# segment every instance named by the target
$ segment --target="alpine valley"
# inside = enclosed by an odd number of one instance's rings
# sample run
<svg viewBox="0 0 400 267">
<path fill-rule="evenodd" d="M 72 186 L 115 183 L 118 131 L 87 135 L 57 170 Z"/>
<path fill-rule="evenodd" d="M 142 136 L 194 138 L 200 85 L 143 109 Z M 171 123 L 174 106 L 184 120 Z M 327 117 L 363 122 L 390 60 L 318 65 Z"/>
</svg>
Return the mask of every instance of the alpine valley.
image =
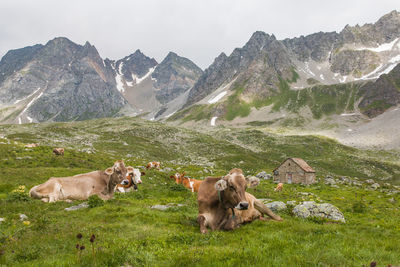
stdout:
<svg viewBox="0 0 400 267">
<path fill-rule="evenodd" d="M 119 60 L 102 59 L 94 46 L 87 42 L 82 46 L 62 37 L 56 38 L 43 45 L 39 44 L 9 51 L 0 61 L 0 123 L 13 124 L 83 120 L 103 117 L 136 116 L 146 119 L 165 121 L 173 125 L 182 125 L 187 127 L 202 126 L 206 129 L 213 126 L 258 127 L 282 133 L 317 134 L 335 138 L 346 145 L 365 147 L 376 146 L 383 149 L 400 148 L 400 139 L 395 125 L 400 125 L 400 111 L 397 107 L 400 101 L 400 12 L 392 11 L 372 24 L 345 26 L 341 32 L 321 32 L 279 41 L 272 35 L 260 31 L 254 32 L 247 43 L 241 48 L 237 48 L 228 56 L 222 52 L 205 71 L 188 59 L 171 52 L 160 62 L 145 55 L 139 50 Z"/>
</svg>

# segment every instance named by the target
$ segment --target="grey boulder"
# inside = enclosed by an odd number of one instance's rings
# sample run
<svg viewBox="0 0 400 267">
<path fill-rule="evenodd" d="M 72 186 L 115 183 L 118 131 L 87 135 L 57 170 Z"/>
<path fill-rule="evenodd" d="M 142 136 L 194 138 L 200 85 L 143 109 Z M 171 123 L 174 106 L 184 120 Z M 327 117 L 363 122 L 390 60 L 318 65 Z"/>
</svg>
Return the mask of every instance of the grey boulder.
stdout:
<svg viewBox="0 0 400 267">
<path fill-rule="evenodd" d="M 296 216 L 301 218 L 318 217 L 324 218 L 328 219 L 345 223 L 345 219 L 343 215 L 338 208 L 328 203 L 318 204 L 313 201 L 306 201 L 294 207 L 293 212 Z"/>
</svg>

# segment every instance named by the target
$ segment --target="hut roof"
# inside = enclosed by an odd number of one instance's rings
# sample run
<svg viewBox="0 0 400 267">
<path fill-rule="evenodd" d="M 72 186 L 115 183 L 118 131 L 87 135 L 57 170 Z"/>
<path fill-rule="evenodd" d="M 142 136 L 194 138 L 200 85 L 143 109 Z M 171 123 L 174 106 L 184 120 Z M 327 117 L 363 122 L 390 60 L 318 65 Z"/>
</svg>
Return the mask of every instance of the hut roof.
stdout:
<svg viewBox="0 0 400 267">
<path fill-rule="evenodd" d="M 283 161 L 281 165 L 275 169 L 274 170 L 274 171 L 278 169 L 283 163 L 290 159 L 294 161 L 296 164 L 306 172 L 313 173 L 315 173 L 315 170 L 304 161 L 303 159 L 299 158 L 288 158 L 284 161 Z"/>
</svg>

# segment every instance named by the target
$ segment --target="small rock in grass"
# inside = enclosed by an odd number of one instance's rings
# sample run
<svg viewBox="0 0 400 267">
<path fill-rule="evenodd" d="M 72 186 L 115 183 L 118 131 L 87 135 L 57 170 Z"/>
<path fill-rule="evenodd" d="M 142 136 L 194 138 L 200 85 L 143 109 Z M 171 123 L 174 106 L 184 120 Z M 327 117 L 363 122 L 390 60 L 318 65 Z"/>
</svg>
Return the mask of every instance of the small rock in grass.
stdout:
<svg viewBox="0 0 400 267">
<path fill-rule="evenodd" d="M 170 204 L 165 205 L 161 205 L 159 204 L 151 206 L 151 209 L 155 209 L 164 211 L 172 207 L 181 207 L 186 205 L 182 204 L 168 203 Z"/>
<path fill-rule="evenodd" d="M 375 183 L 371 185 L 371 188 L 374 190 L 376 190 L 381 186 L 377 183 Z"/>
<path fill-rule="evenodd" d="M 259 173 L 255 176 L 258 178 L 262 179 L 267 180 L 271 178 L 271 175 L 266 173 L 267 172 L 263 171 Z"/>
<path fill-rule="evenodd" d="M 24 221 L 28 219 L 28 217 L 24 214 L 20 214 L 19 217 L 20 217 L 20 221 Z"/>
<path fill-rule="evenodd" d="M 328 185 L 336 185 L 336 181 L 332 178 L 325 178 L 325 182 L 324 183 Z"/>
<path fill-rule="evenodd" d="M 84 208 L 88 208 L 89 206 L 87 202 L 84 202 L 78 205 L 69 207 L 70 208 L 65 208 L 66 211 L 70 211 L 82 209 Z"/>
<path fill-rule="evenodd" d="M 376 182 L 372 179 L 369 179 L 365 181 L 365 183 L 370 184 L 371 184 L 371 185 L 375 183 Z"/>
</svg>

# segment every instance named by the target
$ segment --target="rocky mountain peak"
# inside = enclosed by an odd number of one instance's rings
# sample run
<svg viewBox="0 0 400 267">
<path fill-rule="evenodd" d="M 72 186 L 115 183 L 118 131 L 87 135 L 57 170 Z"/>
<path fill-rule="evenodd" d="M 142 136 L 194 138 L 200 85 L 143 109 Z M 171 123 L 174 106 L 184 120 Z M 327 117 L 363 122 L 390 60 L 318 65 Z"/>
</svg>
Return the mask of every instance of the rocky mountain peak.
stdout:
<svg viewBox="0 0 400 267">
<path fill-rule="evenodd" d="M 167 55 L 165 59 L 163 60 L 169 60 L 174 59 L 180 57 L 174 52 L 170 51 Z"/>
<path fill-rule="evenodd" d="M 156 60 L 145 55 L 138 49 L 132 54 L 122 59 L 116 61 L 116 68 L 119 74 L 124 76 L 125 80 L 129 81 L 133 81 L 133 77 L 138 77 L 140 78 L 147 74 L 151 68 L 153 68 L 158 64 Z"/>
<path fill-rule="evenodd" d="M 156 97 L 163 104 L 168 102 L 192 87 L 197 80 L 202 74 L 203 72 L 198 66 L 188 59 L 184 57 L 179 56 L 173 52 L 169 52 L 162 62 L 158 65 L 152 75 L 152 78 L 156 81 L 155 85 L 158 90 Z"/>
</svg>

